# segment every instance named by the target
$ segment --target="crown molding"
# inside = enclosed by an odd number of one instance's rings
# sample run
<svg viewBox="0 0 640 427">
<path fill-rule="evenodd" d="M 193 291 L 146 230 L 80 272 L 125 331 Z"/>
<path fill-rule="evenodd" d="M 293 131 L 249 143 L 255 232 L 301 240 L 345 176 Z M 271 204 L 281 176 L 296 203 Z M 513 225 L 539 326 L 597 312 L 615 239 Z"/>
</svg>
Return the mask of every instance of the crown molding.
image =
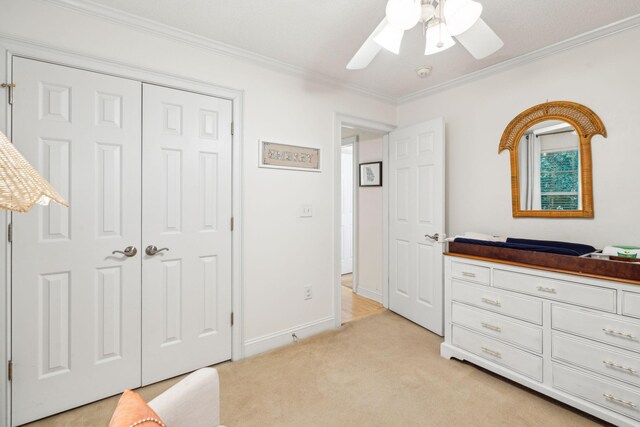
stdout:
<svg viewBox="0 0 640 427">
<path fill-rule="evenodd" d="M 330 86 L 372 98 L 387 103 L 396 104 L 397 98 L 351 83 L 314 71 L 287 63 L 244 49 L 227 44 L 161 23 L 123 11 L 99 4 L 91 0 L 39 0 L 39 1 L 98 18 L 167 39 L 200 48 L 216 54 L 251 63 L 276 71 L 311 80 Z"/>
<path fill-rule="evenodd" d="M 401 105 L 419 99 L 483 78 L 487 76 L 528 64 L 553 55 L 557 53 L 577 47 L 614 34 L 640 26 L 640 14 L 638 14 L 599 28 L 562 41 L 490 66 L 485 68 L 428 88 L 397 98 L 397 105 Z"/>
<path fill-rule="evenodd" d="M 172 83 L 179 83 L 178 89 L 189 90 L 214 96 L 225 99 L 234 100 L 245 90 L 216 84 L 205 80 L 192 78 L 188 76 L 172 73 L 163 72 L 158 70 L 115 60 L 111 58 L 87 53 L 83 51 L 69 50 L 35 40 L 0 31 L 0 51 L 4 48 L 7 54 L 73 67 L 117 77 L 132 79 L 147 83 L 164 85 L 170 88 Z M 214 90 L 214 94 L 209 90 L 203 91 L 203 87 Z"/>
<path fill-rule="evenodd" d="M 394 105 L 401 105 L 504 71 L 537 61 L 563 51 L 630 29 L 640 26 L 640 14 L 627 18 L 554 44 L 510 59 L 407 95 L 396 97 L 301 67 L 290 64 L 247 50 L 243 49 L 126 12 L 99 4 L 91 0 L 39 0 L 39 1 L 102 19 L 161 37 L 200 48 L 216 54 L 255 64 L 272 70 L 312 80 L 323 84 Z"/>
</svg>

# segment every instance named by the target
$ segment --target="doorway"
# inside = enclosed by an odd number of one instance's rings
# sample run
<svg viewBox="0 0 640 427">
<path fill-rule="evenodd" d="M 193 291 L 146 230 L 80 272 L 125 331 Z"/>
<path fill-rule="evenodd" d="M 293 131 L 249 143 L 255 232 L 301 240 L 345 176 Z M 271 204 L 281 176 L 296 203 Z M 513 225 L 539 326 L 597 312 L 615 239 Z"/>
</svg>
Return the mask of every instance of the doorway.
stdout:
<svg viewBox="0 0 640 427">
<path fill-rule="evenodd" d="M 360 130 L 382 134 L 382 162 L 381 169 L 383 178 L 382 193 L 382 277 L 381 298 L 382 306 L 438 334 L 442 335 L 443 319 L 443 279 L 442 275 L 443 243 L 445 236 L 445 185 L 444 162 L 445 127 L 443 117 L 399 128 L 368 120 L 337 113 L 334 127 L 335 163 L 341 165 L 341 144 L 343 137 L 355 135 Z M 335 196 L 335 279 L 334 308 L 336 328 L 342 324 L 342 307 L 350 302 L 342 300 L 345 293 L 342 284 L 341 259 L 341 168 L 337 167 Z M 367 289 L 362 287 L 363 280 L 359 272 L 359 252 L 362 224 L 357 224 L 360 218 L 370 219 L 369 215 L 360 214 L 362 207 L 354 204 L 354 233 L 353 288 L 358 295 L 376 301 L 380 295 L 367 294 Z M 359 142 L 355 144 L 354 159 L 355 171 L 363 164 L 358 148 L 364 146 L 361 137 Z M 365 238 L 375 234 L 365 232 Z"/>
<path fill-rule="evenodd" d="M 383 189 L 381 181 L 364 187 L 360 181 L 360 164 L 374 164 L 382 161 L 385 132 L 375 131 L 354 127 L 342 127 L 341 132 L 341 228 L 341 322 L 343 323 L 364 318 L 384 310 L 382 293 L 383 285 L 383 266 L 384 262 L 383 245 L 384 238 L 383 227 Z M 381 178 L 381 163 L 378 174 Z"/>
</svg>

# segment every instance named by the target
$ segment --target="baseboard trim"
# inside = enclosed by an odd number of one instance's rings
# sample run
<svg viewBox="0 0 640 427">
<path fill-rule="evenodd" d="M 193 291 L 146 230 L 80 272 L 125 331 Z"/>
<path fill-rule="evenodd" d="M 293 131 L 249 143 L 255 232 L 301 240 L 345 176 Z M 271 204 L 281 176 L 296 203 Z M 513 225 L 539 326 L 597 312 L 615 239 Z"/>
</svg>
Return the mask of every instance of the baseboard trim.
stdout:
<svg viewBox="0 0 640 427">
<path fill-rule="evenodd" d="M 332 316 L 317 320 L 256 338 L 245 341 L 244 346 L 244 356 L 248 357 L 281 347 L 293 341 L 291 334 L 295 333 L 299 340 L 331 329 L 335 327 L 335 318 Z"/>
<path fill-rule="evenodd" d="M 361 287 L 363 285 L 359 285 L 356 291 L 357 294 L 369 299 L 373 300 L 381 304 L 383 299 L 382 295 L 376 292 L 369 290 L 365 288 Z"/>
</svg>

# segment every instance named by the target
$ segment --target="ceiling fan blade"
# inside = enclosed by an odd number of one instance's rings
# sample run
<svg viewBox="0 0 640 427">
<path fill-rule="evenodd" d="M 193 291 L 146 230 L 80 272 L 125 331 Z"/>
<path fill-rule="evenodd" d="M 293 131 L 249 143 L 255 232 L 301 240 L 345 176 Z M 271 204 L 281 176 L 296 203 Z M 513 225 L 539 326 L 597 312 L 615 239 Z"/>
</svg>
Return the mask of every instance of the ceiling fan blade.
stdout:
<svg viewBox="0 0 640 427">
<path fill-rule="evenodd" d="M 380 51 L 383 48 L 373 40 L 382 30 L 386 26 L 387 22 L 386 17 L 382 21 L 365 41 L 347 65 L 346 68 L 352 70 L 362 69 L 366 68 Z"/>
<path fill-rule="evenodd" d="M 502 48 L 504 43 L 489 26 L 480 18 L 470 29 L 454 37 L 465 47 L 474 58 L 478 59 L 482 59 L 492 54 Z"/>
</svg>

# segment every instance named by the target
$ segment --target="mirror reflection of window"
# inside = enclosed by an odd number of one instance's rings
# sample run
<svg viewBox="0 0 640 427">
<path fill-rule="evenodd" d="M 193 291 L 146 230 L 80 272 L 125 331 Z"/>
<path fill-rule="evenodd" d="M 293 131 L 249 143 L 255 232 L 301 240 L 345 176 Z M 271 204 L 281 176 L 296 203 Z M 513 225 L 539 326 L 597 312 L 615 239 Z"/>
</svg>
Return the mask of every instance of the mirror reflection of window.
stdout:
<svg viewBox="0 0 640 427">
<path fill-rule="evenodd" d="M 548 210 L 553 209 L 562 210 L 580 210 L 579 195 L 579 158 L 577 149 L 561 151 L 542 152 L 540 160 L 541 168 L 541 210 Z"/>
<path fill-rule="evenodd" d="M 573 127 L 565 122 L 554 120 L 547 120 L 533 126 L 526 131 L 521 140 L 518 148 L 520 179 L 521 210 L 581 210 L 580 187 L 581 179 L 580 174 L 579 141 L 577 133 Z"/>
</svg>

